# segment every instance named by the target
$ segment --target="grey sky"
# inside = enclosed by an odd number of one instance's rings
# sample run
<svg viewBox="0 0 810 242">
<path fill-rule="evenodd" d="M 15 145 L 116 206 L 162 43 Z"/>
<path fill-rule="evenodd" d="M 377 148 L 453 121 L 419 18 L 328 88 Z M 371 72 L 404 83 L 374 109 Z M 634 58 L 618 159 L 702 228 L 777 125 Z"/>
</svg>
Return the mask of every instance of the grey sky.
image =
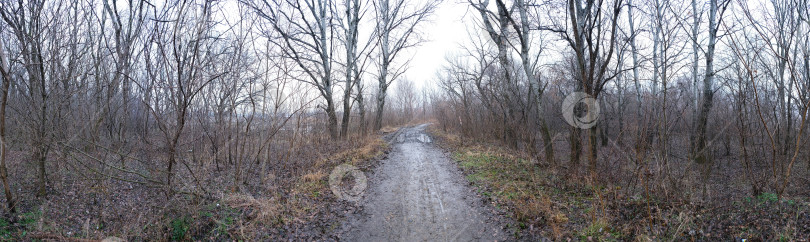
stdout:
<svg viewBox="0 0 810 242">
<path fill-rule="evenodd" d="M 469 14 L 465 16 L 467 12 L 467 5 L 454 0 L 449 0 L 442 3 L 435 13 L 430 22 L 425 24 L 422 30 L 427 41 L 421 45 L 411 50 L 413 58 L 411 62 L 410 67 L 406 73 L 407 77 L 419 86 L 423 86 L 433 79 L 437 70 L 445 63 L 445 54 L 459 51 L 459 45 L 469 39 L 464 18 L 470 21 Z"/>
</svg>

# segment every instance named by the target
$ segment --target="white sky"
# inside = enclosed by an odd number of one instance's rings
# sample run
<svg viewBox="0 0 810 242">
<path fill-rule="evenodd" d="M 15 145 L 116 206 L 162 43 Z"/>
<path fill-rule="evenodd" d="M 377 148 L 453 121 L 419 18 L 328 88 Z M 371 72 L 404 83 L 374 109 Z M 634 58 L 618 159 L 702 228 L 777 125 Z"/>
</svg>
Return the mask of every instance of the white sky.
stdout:
<svg viewBox="0 0 810 242">
<path fill-rule="evenodd" d="M 466 22 L 471 22 L 471 16 L 468 12 L 468 3 L 455 0 L 447 0 L 441 4 L 432 17 L 430 22 L 425 22 L 421 29 L 426 41 L 421 45 L 411 50 L 413 57 L 410 64 L 410 67 L 404 75 L 411 80 L 419 87 L 427 85 L 433 80 L 437 71 L 446 63 L 445 59 L 445 55 L 449 53 L 458 52 L 460 45 L 469 39 Z"/>
</svg>

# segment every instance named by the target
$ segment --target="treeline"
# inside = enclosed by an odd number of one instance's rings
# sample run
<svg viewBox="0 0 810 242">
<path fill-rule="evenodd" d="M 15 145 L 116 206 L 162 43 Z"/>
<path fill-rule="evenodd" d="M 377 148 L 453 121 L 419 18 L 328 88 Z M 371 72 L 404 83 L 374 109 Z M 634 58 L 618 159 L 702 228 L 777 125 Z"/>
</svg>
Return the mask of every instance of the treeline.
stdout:
<svg viewBox="0 0 810 242">
<path fill-rule="evenodd" d="M 436 7 L 437 1 L 415 4 L 400 0 L 359 1 L 305 0 L 262 1 L 122 1 L 22 0 L 0 2 L 0 51 L 3 86 L 0 110 L 0 138 L 2 142 L 0 168 L 7 206 L 13 214 L 23 194 L 34 193 L 40 200 L 55 192 L 61 181 L 76 179 L 87 181 L 116 180 L 159 191 L 169 198 L 176 194 L 210 197 L 222 190 L 262 179 L 270 170 L 280 175 L 317 160 L 291 161 L 290 154 L 305 149 L 323 147 L 381 129 L 384 125 L 408 122 L 417 113 L 414 98 L 418 96 L 410 81 L 401 85 L 405 94 L 392 99 L 388 88 L 403 76 L 408 57 L 401 53 L 424 41 L 418 34 L 419 29 Z M 227 180 L 223 184 L 206 179 Z M 9 174 L 9 168 L 23 174 Z"/>
<path fill-rule="evenodd" d="M 443 128 L 480 141 L 500 140 L 502 144 L 525 152 L 540 165 L 563 168 L 572 174 L 584 170 L 597 181 L 621 181 L 625 184 L 648 183 L 655 194 L 681 198 L 706 197 L 708 187 L 725 187 L 742 182 L 742 189 L 708 189 L 711 194 L 740 192 L 755 196 L 765 193 L 798 195 L 806 191 L 804 176 L 810 172 L 810 148 L 807 117 L 810 102 L 810 3 L 800 0 L 778 0 L 754 2 L 729 0 L 689 1 L 650 0 L 568 1 L 468 1 L 472 14 L 467 16 L 476 24 L 463 51 L 451 56 L 436 78 L 443 91 L 432 96 L 436 117 Z M 596 126 L 578 127 L 567 124 L 563 117 L 570 111 L 576 119 L 588 119 L 589 100 L 595 100 L 601 107 Z M 577 99 L 577 106 L 563 107 L 565 97 L 580 91 L 591 99 Z M 732 178 L 712 179 L 713 175 Z"/>
</svg>

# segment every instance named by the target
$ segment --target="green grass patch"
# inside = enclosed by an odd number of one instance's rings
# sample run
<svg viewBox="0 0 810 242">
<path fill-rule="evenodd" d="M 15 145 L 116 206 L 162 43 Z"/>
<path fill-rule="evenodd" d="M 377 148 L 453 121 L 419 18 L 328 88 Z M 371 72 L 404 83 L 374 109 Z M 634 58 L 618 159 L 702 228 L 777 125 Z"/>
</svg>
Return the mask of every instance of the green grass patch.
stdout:
<svg viewBox="0 0 810 242">
<path fill-rule="evenodd" d="M 593 222 L 587 227 L 580 231 L 578 236 L 581 241 L 618 241 L 618 238 L 621 238 L 621 234 L 613 230 L 608 223 L 602 220 L 598 220 Z"/>
<path fill-rule="evenodd" d="M 20 225 L 28 229 L 33 229 L 33 228 L 41 216 L 41 211 L 38 209 L 32 209 L 31 211 L 21 214 Z"/>
<path fill-rule="evenodd" d="M 580 183 L 574 178 L 574 182 L 570 182 L 567 178 L 557 174 L 557 170 L 540 166 L 531 159 L 526 159 L 523 153 L 484 143 L 466 145 L 452 135 L 435 129 L 430 132 L 439 139 L 437 143 L 448 145 L 453 152 L 451 156 L 458 166 L 463 169 L 467 180 L 477 187 L 478 193 L 490 198 L 495 206 L 503 209 L 516 222 L 507 226 L 516 236 L 529 227 L 542 228 L 542 235 L 553 240 L 578 239 L 581 235 L 586 239 L 598 235 L 597 239 L 611 240 L 611 238 L 622 238 L 618 232 L 614 235 L 612 230 L 607 229 L 607 222 L 592 224 L 582 210 L 593 210 L 594 190 L 603 191 L 604 187 L 589 187 Z M 600 221 L 611 221 L 605 218 Z"/>
<path fill-rule="evenodd" d="M 482 151 L 471 149 L 463 149 L 454 153 L 453 157 L 465 171 L 467 180 L 479 188 L 479 193 L 496 201 L 496 207 L 504 207 L 511 211 L 513 217 L 517 219 L 518 224 L 517 229 L 527 228 L 529 223 L 534 223 L 545 220 L 540 217 L 545 217 L 550 210 L 549 201 L 537 198 L 543 191 L 543 185 L 533 182 L 545 176 L 527 160 L 496 152 Z"/>
<path fill-rule="evenodd" d="M 779 199 L 777 194 L 773 193 L 763 193 L 758 196 L 757 197 L 757 201 L 758 199 L 759 203 L 771 203 L 779 201 L 777 200 Z"/>
<path fill-rule="evenodd" d="M 229 206 L 223 202 L 219 202 L 219 203 L 206 206 L 200 213 L 201 218 L 211 222 L 214 226 L 206 228 L 211 230 L 206 233 L 216 238 L 224 238 L 229 237 L 228 230 L 232 228 L 240 215 L 240 211 L 237 209 Z M 205 233 L 205 231 L 200 231 Z"/>
<path fill-rule="evenodd" d="M 170 240 L 174 241 L 182 241 L 187 239 L 187 233 L 190 229 L 191 219 L 185 216 L 183 217 L 174 219 L 170 222 L 171 234 Z"/>
<path fill-rule="evenodd" d="M 5 241 L 10 241 L 12 238 L 12 232 L 11 227 L 9 222 L 6 218 L 2 217 L 0 217 L 0 240 Z"/>
</svg>

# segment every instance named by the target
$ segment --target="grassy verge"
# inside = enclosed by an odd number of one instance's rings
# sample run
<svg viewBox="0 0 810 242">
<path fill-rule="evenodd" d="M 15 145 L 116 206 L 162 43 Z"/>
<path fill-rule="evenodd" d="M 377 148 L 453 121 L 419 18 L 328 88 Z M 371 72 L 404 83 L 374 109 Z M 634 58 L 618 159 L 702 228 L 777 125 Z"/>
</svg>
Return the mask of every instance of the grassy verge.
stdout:
<svg viewBox="0 0 810 242">
<path fill-rule="evenodd" d="M 535 230 L 544 229 L 548 231 L 544 236 L 551 237 L 559 237 L 564 234 L 562 229 L 569 221 L 569 217 L 554 204 L 553 198 L 546 184 L 553 179 L 554 174 L 539 169 L 527 159 L 507 150 L 489 146 L 483 146 L 467 142 L 463 144 L 458 136 L 443 132 L 431 126 L 429 131 L 437 140 L 440 145 L 452 152 L 452 157 L 464 171 L 467 179 L 476 187 L 480 193 L 493 202 L 495 206 L 506 211 L 508 215 L 514 219 L 516 223 L 510 226 L 517 237 L 526 230 Z"/>
<path fill-rule="evenodd" d="M 429 131 L 440 145 L 452 152 L 453 159 L 464 171 L 467 179 L 477 187 L 478 191 L 513 218 L 516 224 L 510 227 L 520 239 L 534 240 L 547 238 L 557 241 L 563 240 L 576 241 L 717 241 L 737 238 L 770 241 L 793 241 L 810 235 L 810 204 L 804 199 L 778 199 L 775 194 L 766 194 L 720 205 L 696 204 L 675 199 L 666 200 L 633 192 L 619 186 L 590 182 L 588 177 L 565 173 L 553 168 L 541 168 L 518 152 L 491 145 L 481 145 L 469 140 L 464 141 L 456 135 L 443 132 L 439 129 L 431 127 Z"/>
<path fill-rule="evenodd" d="M 583 178 L 571 177 L 565 178 L 554 169 L 541 168 L 519 152 L 491 145 L 483 145 L 469 141 L 464 141 L 456 135 L 443 132 L 439 129 L 431 127 L 429 131 L 445 149 L 451 150 L 453 159 L 464 171 L 468 180 L 476 187 L 480 193 L 491 200 L 495 206 L 505 211 L 517 223 L 511 226 L 516 236 L 523 239 L 549 238 L 555 240 L 609 241 L 618 240 L 631 240 L 636 238 L 615 224 L 615 219 L 608 214 L 609 207 L 606 200 L 616 196 L 616 188 L 601 186 L 593 186 Z"/>
<path fill-rule="evenodd" d="M 327 155 L 312 162 L 310 167 L 303 167 L 302 175 L 298 176 L 284 185 L 269 189 L 271 193 L 261 196 L 238 192 L 224 194 L 220 200 L 188 209 L 195 212 L 178 213 L 163 219 L 165 238 L 174 241 L 205 240 L 265 240 L 321 238 L 328 237 L 339 225 L 335 212 L 331 207 L 337 200 L 330 190 L 328 183 L 328 175 L 335 166 L 347 163 L 363 169 L 371 167 L 376 160 L 385 154 L 388 144 L 377 135 L 354 139 L 341 151 Z M 277 186 L 268 183 L 268 187 Z"/>
</svg>

